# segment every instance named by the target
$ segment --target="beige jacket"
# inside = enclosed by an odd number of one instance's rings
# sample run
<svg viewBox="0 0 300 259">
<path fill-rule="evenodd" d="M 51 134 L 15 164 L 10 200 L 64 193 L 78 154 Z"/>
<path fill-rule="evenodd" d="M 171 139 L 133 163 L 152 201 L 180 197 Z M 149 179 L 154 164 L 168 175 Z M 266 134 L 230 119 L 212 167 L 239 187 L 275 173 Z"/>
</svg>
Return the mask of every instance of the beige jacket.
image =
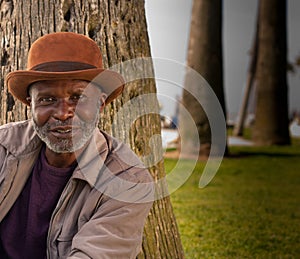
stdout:
<svg viewBox="0 0 300 259">
<path fill-rule="evenodd" d="M 135 258 L 140 251 L 144 222 L 152 204 L 153 196 L 152 179 L 148 172 L 130 149 L 103 132 L 96 130 L 93 139 L 78 161 L 78 165 L 63 192 L 52 216 L 48 233 L 47 246 L 47 259 L 63 258 Z M 0 223 L 5 216 L 19 195 L 29 176 L 40 151 L 42 143 L 35 133 L 31 121 L 23 121 L 4 125 L 0 127 Z"/>
</svg>

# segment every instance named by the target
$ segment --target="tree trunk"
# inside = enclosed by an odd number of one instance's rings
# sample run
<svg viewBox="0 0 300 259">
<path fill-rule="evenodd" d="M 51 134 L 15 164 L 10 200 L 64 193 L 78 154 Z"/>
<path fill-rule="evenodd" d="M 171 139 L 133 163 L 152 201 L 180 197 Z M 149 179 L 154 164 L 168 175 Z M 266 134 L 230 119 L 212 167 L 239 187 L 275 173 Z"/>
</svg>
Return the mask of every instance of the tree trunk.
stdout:
<svg viewBox="0 0 300 259">
<path fill-rule="evenodd" d="M 87 35 L 92 38 L 98 43 L 103 55 L 104 66 L 108 68 L 115 65 L 114 69 L 119 69 L 128 81 L 124 94 L 107 107 L 101 120 L 100 127 L 131 146 L 134 151 L 142 158 L 156 181 L 165 176 L 162 154 L 162 145 L 160 140 L 151 137 L 156 134 L 160 135 L 160 119 L 158 111 L 155 115 L 151 112 L 159 110 L 157 102 L 153 68 L 151 62 L 130 62 L 125 65 L 117 65 L 121 62 L 142 57 L 151 57 L 144 10 L 144 1 L 140 0 L 130 1 L 124 1 L 92 0 L 88 1 L 62 0 L 41 0 L 37 1 L 29 0 L 1 0 L 1 28 L 0 32 L 1 46 L 1 124 L 13 121 L 28 119 L 28 109 L 18 101 L 14 101 L 4 84 L 3 79 L 8 72 L 14 70 L 25 69 L 28 50 L 32 42 L 42 35 L 57 31 L 72 31 Z M 169 197 L 167 196 L 155 202 L 147 220 L 143 242 L 143 249 L 138 258 L 184 258 L 176 222 Z M 121 113 L 121 106 L 134 101 L 138 108 L 126 113 Z M 149 98 L 142 98 L 151 94 Z M 163 184 L 160 188 L 166 188 Z M 150 146 L 150 137 L 152 142 Z"/>
<path fill-rule="evenodd" d="M 220 104 L 223 111 L 223 115 L 225 118 L 225 102 L 223 86 L 223 65 L 222 42 L 222 0 L 194 0 L 193 5 L 187 60 L 187 66 L 198 72 L 208 83 L 213 90 Z M 197 128 L 201 144 L 200 151 L 200 155 L 208 156 L 211 148 L 212 134 L 209 119 L 204 108 L 205 104 L 203 102 L 208 102 L 208 109 L 213 110 L 215 109 L 208 99 L 206 90 L 200 80 L 194 80 L 189 71 L 186 75 L 182 100 L 183 106 L 187 109 L 194 121 Z M 199 152 L 193 146 L 196 142 L 191 137 L 189 133 L 191 127 L 185 121 L 185 116 L 180 116 L 180 126 L 183 132 L 181 136 L 182 142 L 182 153 Z M 198 93 L 199 98 L 195 97 L 190 94 L 192 92 Z M 201 102 L 199 105 L 200 98 Z"/>
<path fill-rule="evenodd" d="M 259 44 L 257 70 L 256 72 L 257 78 L 256 109 L 254 130 L 253 131 L 253 139 L 256 144 L 261 145 L 278 145 L 290 144 L 288 110 L 288 103 L 287 68 L 287 42 L 286 19 L 286 1 L 278 0 L 260 0 L 259 23 Z"/>
<path fill-rule="evenodd" d="M 251 92 L 252 91 L 255 80 L 255 75 L 257 62 L 258 44 L 258 43 L 259 21 L 258 23 L 259 16 L 259 12 L 258 12 L 256 20 L 256 27 L 255 34 L 251 50 L 250 57 L 250 62 L 247 77 L 246 85 L 241 107 L 238 115 L 237 122 L 234 127 L 233 134 L 235 136 L 243 136 L 244 126 L 247 114 L 248 104 Z"/>
</svg>

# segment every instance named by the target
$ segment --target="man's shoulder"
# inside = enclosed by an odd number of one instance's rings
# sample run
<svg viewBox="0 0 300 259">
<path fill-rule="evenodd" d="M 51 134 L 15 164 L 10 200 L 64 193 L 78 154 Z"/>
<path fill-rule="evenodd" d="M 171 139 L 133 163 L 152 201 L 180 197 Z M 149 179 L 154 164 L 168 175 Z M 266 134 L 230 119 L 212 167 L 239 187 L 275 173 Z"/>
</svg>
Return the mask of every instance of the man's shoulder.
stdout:
<svg viewBox="0 0 300 259">
<path fill-rule="evenodd" d="M 106 161 L 106 166 L 116 175 L 122 178 L 126 178 L 131 181 L 137 182 L 148 182 L 153 180 L 148 170 L 145 165 L 142 161 L 135 153 L 130 147 L 130 146 L 106 133 L 102 132 L 107 140 L 109 149 L 108 155 Z"/>
<path fill-rule="evenodd" d="M 31 127 L 31 120 L 25 120 L 23 121 L 11 122 L 4 124 L 0 126 L 0 131 L 2 131 L 14 129 L 19 130 L 17 129 L 24 128 Z"/>
<path fill-rule="evenodd" d="M 27 121 L 11 122 L 0 126 L 0 145 L 4 147 L 12 152 L 17 153 L 21 153 L 26 148 L 30 147 L 33 142 L 32 140 L 36 138 L 36 135 L 31 121 L 29 120 L 25 120 Z"/>
<path fill-rule="evenodd" d="M 95 187 L 107 196 L 116 200 L 129 203 L 148 203 L 153 201 L 154 197 L 154 181 L 148 169 L 141 160 L 128 145 L 105 133 L 103 133 L 107 140 L 108 148 L 108 152 L 103 166 L 98 177 Z"/>
</svg>

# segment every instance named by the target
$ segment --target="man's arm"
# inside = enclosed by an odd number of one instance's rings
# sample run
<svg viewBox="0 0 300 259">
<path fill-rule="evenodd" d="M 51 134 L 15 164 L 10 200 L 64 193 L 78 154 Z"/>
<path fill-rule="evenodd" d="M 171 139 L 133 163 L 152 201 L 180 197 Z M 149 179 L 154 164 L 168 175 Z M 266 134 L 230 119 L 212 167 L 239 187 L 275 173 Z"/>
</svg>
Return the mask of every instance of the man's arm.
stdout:
<svg viewBox="0 0 300 259">
<path fill-rule="evenodd" d="M 145 220 L 152 205 L 152 202 L 142 203 L 128 203 L 109 198 L 108 198 L 98 209 L 92 218 L 86 223 L 83 226 L 73 238 L 71 252 L 68 258 L 72 259 L 79 258 L 127 258 L 125 259 L 135 258 L 140 251 Z"/>
</svg>

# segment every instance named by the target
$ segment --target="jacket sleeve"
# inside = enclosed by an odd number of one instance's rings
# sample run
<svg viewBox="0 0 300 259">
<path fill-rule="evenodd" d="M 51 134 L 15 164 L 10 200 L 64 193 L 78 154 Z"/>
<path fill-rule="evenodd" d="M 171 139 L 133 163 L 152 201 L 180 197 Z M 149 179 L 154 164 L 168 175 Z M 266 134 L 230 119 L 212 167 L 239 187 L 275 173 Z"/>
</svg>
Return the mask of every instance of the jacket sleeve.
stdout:
<svg viewBox="0 0 300 259">
<path fill-rule="evenodd" d="M 72 259 L 79 258 L 81 259 L 86 258 L 111 258 L 125 259 L 135 258 L 140 251 L 141 247 L 144 223 L 147 216 L 152 205 L 152 202 L 142 203 L 128 203 L 107 197 L 106 201 L 99 207 L 97 211 L 89 221 L 83 225 L 79 232 L 73 237 L 71 253 L 68 258 Z"/>
</svg>

